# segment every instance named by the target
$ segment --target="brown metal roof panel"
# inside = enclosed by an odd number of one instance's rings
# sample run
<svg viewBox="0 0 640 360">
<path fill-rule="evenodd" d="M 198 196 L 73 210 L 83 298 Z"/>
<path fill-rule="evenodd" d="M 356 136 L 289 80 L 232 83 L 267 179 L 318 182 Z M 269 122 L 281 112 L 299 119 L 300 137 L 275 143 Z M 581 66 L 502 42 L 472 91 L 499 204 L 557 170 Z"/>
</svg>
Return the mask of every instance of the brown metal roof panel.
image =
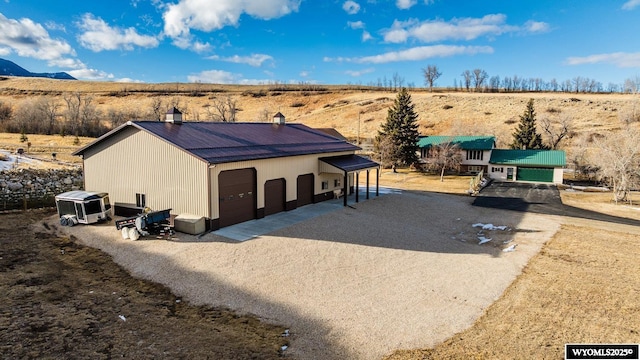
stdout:
<svg viewBox="0 0 640 360">
<path fill-rule="evenodd" d="M 276 145 L 248 146 L 236 148 L 220 148 L 192 149 L 190 152 L 210 163 L 220 163 L 282 157 L 324 153 L 329 152 L 352 151 L 358 149 L 354 146 L 347 143 L 329 143 L 322 146 L 305 144 L 284 144 Z"/>
</svg>

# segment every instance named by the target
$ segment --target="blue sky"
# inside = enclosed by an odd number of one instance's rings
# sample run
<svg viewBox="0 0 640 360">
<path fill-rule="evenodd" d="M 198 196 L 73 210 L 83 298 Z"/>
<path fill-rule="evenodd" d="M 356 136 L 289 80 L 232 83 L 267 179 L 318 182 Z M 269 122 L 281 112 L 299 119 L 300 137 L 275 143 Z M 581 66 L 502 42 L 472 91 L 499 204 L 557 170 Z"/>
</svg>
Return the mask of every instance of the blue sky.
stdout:
<svg viewBox="0 0 640 360">
<path fill-rule="evenodd" d="M 131 0 L 94 1 L 0 0 L 0 57 L 13 61 L 33 72 L 65 71 L 82 80 L 153 82 L 253 83 L 370 84 L 399 75 L 406 85 L 425 86 L 422 71 L 427 65 L 436 65 L 442 73 L 437 86 L 452 86 L 465 70 L 482 69 L 490 76 L 555 79 L 560 82 L 577 77 L 590 78 L 607 85 L 640 76 L 640 0 L 472 0 L 468 1 L 432 0 Z"/>
</svg>

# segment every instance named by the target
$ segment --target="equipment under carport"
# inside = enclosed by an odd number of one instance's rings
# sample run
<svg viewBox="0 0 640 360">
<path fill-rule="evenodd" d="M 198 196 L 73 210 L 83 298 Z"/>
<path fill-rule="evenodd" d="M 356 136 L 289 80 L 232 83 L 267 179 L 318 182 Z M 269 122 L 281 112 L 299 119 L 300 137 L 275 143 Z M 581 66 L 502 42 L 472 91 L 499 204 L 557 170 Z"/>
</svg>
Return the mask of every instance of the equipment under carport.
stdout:
<svg viewBox="0 0 640 360">
<path fill-rule="evenodd" d="M 117 229 L 121 231 L 124 239 L 138 240 L 140 236 L 147 236 L 151 234 L 158 235 L 171 235 L 172 231 L 169 220 L 171 208 L 166 210 L 154 211 L 119 220 L 116 220 L 115 224 Z"/>
</svg>

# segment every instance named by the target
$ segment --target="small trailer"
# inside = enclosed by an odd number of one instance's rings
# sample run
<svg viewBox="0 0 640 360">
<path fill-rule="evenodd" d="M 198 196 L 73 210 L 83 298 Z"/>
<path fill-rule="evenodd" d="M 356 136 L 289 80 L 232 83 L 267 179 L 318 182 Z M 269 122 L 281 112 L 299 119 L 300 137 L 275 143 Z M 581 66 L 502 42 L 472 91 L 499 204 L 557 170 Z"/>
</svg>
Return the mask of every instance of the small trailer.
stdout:
<svg viewBox="0 0 640 360">
<path fill-rule="evenodd" d="M 60 224 L 64 226 L 72 226 L 79 223 L 88 224 L 109 220 L 112 215 L 112 210 L 107 193 L 100 192 L 78 191 L 65 192 L 55 196 L 56 207 L 60 218 Z"/>
<path fill-rule="evenodd" d="M 124 239 L 136 240 L 141 236 L 146 236 L 150 234 L 163 235 L 170 235 L 172 232 L 169 221 L 171 208 L 166 210 L 154 211 L 141 214 L 137 216 L 116 220 L 115 224 L 117 229 L 120 230 Z"/>
</svg>

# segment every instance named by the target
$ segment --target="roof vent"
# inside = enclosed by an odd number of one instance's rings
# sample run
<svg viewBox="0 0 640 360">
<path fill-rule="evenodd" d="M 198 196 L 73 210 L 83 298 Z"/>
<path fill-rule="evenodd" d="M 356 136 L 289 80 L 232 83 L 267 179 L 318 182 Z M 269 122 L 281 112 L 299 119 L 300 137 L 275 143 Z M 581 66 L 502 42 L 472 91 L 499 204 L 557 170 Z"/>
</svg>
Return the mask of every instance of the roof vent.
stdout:
<svg viewBox="0 0 640 360">
<path fill-rule="evenodd" d="M 165 122 L 167 122 L 177 124 L 181 124 L 182 122 L 182 113 L 175 107 L 171 108 L 166 114 Z"/>
<path fill-rule="evenodd" d="M 285 123 L 285 116 L 279 112 L 273 116 L 273 123 L 277 125 L 284 125 Z"/>
</svg>

